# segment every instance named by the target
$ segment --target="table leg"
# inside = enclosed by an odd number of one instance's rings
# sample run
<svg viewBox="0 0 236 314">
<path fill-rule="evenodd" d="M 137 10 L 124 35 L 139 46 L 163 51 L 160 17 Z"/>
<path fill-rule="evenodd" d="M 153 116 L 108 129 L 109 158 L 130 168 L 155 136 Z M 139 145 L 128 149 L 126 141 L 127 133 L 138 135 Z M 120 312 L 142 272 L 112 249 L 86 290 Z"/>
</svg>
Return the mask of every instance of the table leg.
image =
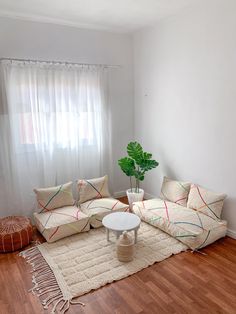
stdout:
<svg viewBox="0 0 236 314">
<path fill-rule="evenodd" d="M 136 244 L 137 242 L 137 235 L 138 229 L 135 229 L 134 231 L 135 239 L 134 243 Z"/>
<path fill-rule="evenodd" d="M 106 229 L 107 239 L 108 243 L 109 241 L 109 229 Z"/>
</svg>

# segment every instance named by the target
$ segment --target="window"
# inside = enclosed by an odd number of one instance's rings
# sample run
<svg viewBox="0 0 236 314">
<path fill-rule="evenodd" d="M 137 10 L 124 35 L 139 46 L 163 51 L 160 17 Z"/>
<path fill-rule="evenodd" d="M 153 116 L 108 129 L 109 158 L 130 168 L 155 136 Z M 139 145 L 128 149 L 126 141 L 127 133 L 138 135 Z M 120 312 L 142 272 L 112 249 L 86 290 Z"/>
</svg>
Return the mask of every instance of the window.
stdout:
<svg viewBox="0 0 236 314">
<path fill-rule="evenodd" d="M 73 80 L 70 86 L 69 82 L 56 84 L 54 80 L 49 83 L 47 79 L 44 83 L 35 82 L 30 81 L 28 85 L 24 82 L 18 81 L 11 82 L 11 92 L 14 97 L 12 104 L 15 112 L 12 117 L 15 127 L 15 141 L 18 152 L 30 151 L 42 147 L 45 149 L 52 149 L 52 145 L 56 149 L 75 148 L 79 145 L 88 146 L 98 145 L 101 137 L 102 129 L 102 111 L 100 86 L 92 80 L 90 85 L 88 81 L 76 87 Z"/>
<path fill-rule="evenodd" d="M 83 112 L 77 113 L 64 112 L 50 113 L 38 113 L 37 118 L 37 122 L 35 121 L 32 113 L 24 113 L 18 114 L 19 136 L 19 144 L 32 146 L 37 144 L 46 145 L 48 141 L 48 135 L 52 133 L 54 134 L 52 140 L 56 146 L 61 148 L 66 147 L 72 145 L 73 147 L 76 143 L 79 133 L 79 140 L 81 144 L 86 145 L 93 145 L 95 138 L 92 125 L 90 125 L 94 119 L 94 113 Z M 37 129 L 34 125 L 38 123 L 42 126 L 45 126 L 45 130 L 48 131 L 43 134 L 38 134 Z"/>
<path fill-rule="evenodd" d="M 0 171 L 4 196 L 7 202 L 2 204 L 2 208 L 10 214 L 17 208 L 19 214 L 30 216 L 34 207 L 35 199 L 33 188 L 37 186 L 53 186 L 83 177 L 97 177 L 109 171 L 109 157 L 108 140 L 109 129 L 104 133 L 104 125 L 108 120 L 106 105 L 103 96 L 106 90 L 106 76 L 103 67 L 97 66 L 80 66 L 54 63 L 19 61 L 0 61 L 0 72 L 1 78 L 0 82 L 2 93 L 4 107 L 0 114 L 0 139 L 1 143 L 0 156 Z"/>
</svg>

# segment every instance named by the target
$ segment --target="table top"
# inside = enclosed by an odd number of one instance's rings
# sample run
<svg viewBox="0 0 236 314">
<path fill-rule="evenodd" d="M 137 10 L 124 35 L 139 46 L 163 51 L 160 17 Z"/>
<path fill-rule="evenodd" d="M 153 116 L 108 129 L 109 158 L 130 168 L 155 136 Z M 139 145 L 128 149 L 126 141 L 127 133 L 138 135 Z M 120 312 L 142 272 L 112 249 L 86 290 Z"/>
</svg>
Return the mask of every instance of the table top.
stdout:
<svg viewBox="0 0 236 314">
<path fill-rule="evenodd" d="M 136 215 L 132 213 L 122 212 L 114 212 L 116 213 L 112 213 L 105 216 L 102 221 L 103 225 L 108 229 L 115 231 L 130 231 L 135 229 L 138 228 L 141 222 L 140 218 Z"/>
</svg>

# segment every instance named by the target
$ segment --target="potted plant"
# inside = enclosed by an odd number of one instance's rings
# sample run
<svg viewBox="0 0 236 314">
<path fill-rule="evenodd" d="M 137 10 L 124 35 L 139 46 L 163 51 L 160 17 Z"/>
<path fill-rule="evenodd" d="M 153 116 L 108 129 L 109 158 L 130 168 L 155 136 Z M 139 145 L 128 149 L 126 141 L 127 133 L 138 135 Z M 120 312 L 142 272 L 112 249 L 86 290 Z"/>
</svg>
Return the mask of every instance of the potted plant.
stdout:
<svg viewBox="0 0 236 314">
<path fill-rule="evenodd" d="M 118 160 L 118 163 L 121 169 L 130 179 L 130 188 L 126 191 L 130 206 L 132 207 L 132 203 L 136 201 L 142 201 L 144 194 L 144 190 L 140 188 L 140 181 L 143 181 L 145 177 L 145 173 L 150 170 L 157 167 L 160 164 L 155 160 L 151 159 L 153 154 L 146 152 L 144 152 L 142 146 L 137 142 L 130 142 L 127 146 L 128 157 L 125 157 Z M 136 179 L 135 180 L 135 184 L 133 186 L 133 182 L 132 178 Z"/>
</svg>

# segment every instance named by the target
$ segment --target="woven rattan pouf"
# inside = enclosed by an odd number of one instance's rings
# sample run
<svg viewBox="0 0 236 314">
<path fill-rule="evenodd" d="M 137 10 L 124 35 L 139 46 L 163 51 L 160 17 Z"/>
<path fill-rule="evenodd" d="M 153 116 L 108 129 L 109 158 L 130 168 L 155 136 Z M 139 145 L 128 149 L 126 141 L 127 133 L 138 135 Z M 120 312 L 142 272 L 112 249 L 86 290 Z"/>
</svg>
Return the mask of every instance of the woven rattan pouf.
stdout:
<svg viewBox="0 0 236 314">
<path fill-rule="evenodd" d="M 0 252 L 10 252 L 15 251 L 29 244 L 32 239 L 32 226 L 29 218 L 21 216 L 9 216 L 0 219 Z"/>
<path fill-rule="evenodd" d="M 128 262 L 133 260 L 134 248 L 134 242 L 131 236 L 130 237 L 126 231 L 124 231 L 120 237 L 117 242 L 117 256 L 119 261 L 124 262 Z"/>
</svg>

